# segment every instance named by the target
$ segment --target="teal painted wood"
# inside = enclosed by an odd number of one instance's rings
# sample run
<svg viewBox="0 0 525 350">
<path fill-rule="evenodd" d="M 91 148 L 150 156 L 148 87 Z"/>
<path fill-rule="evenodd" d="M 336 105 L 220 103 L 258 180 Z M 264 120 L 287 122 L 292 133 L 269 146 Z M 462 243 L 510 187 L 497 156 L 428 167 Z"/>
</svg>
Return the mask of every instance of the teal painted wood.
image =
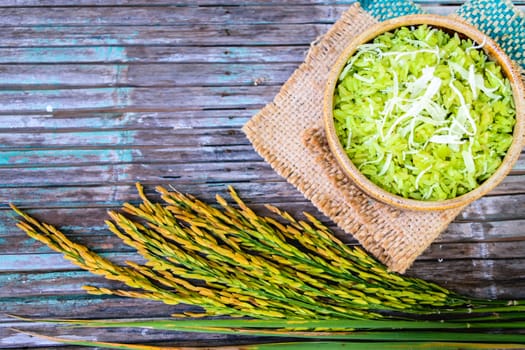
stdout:
<svg viewBox="0 0 525 350">
<path fill-rule="evenodd" d="M 132 127 L 136 130 L 153 129 L 169 129 L 173 130 L 220 126 L 226 128 L 234 128 L 238 130 L 258 110 L 250 108 L 243 109 L 226 108 L 220 109 L 173 111 L 161 112 L 157 111 L 143 112 L 116 112 L 80 111 L 53 113 L 20 115 L 12 114 L 0 114 L 0 132 L 9 133 L 16 129 L 19 133 L 29 132 L 74 131 L 102 131 L 110 129 L 123 129 Z"/>
<path fill-rule="evenodd" d="M 182 46 L 175 49 L 170 46 L 100 46 L 62 47 L 8 47 L 0 48 L 0 63 L 12 64 L 29 63 L 39 64 L 56 63 L 71 63 L 75 64 L 86 63 L 172 63 L 262 63 L 267 62 L 292 63 L 299 64 L 304 58 L 309 45 L 305 44 L 297 46 L 276 45 L 267 47 L 253 46 L 213 46 L 209 47 L 195 46 Z"/>
<path fill-rule="evenodd" d="M 30 254 L 2 255 L 2 268 L 1 272 L 16 272 L 21 271 L 21 267 L 29 270 L 33 272 L 54 271 L 63 271 L 78 270 L 78 267 L 67 260 L 63 258 L 62 254 L 53 253 L 43 254 Z M 126 260 L 133 261 L 139 263 L 144 263 L 145 260 L 131 254 L 113 252 L 110 255 L 101 253 L 101 255 L 106 257 L 119 264 L 124 264 Z M 62 287 L 61 290 L 65 290 Z"/>
<path fill-rule="evenodd" d="M 92 130 L 88 131 L 80 130 L 71 131 L 67 129 L 63 130 L 49 130 L 34 134 L 29 131 L 0 133 L 1 150 L 32 148 L 40 145 L 40 148 L 54 149 L 58 147 L 68 146 L 73 148 L 105 146 L 110 148 L 115 147 L 134 147 L 158 145 L 169 146 L 198 146 L 221 145 L 220 140 L 224 140 L 223 145 L 248 144 L 241 131 L 237 129 L 213 127 L 203 125 L 195 130 L 188 128 L 175 128 L 152 130 L 141 129 L 137 130 L 123 128 L 114 130 Z"/>
<path fill-rule="evenodd" d="M 58 295 L 27 296 L 22 298 L 15 297 L 5 298 L 0 298 L 0 306 L 2 310 L 11 314 L 20 314 L 24 309 L 21 305 L 26 304 L 33 311 L 33 315 L 43 317 L 63 317 L 67 314 L 69 318 L 79 318 L 89 314 L 94 318 L 108 317 L 106 315 L 118 315 L 123 318 L 137 318 L 141 316 L 141 310 L 147 310 L 149 315 L 148 318 L 159 318 L 163 317 L 167 314 L 179 313 L 187 310 L 198 311 L 198 308 L 167 305 L 158 302 L 142 300 L 134 300 L 127 298 L 96 296 L 88 295 L 84 292 L 80 290 L 76 294 Z M 14 333 L 8 329 L 16 325 L 22 327 L 21 323 L 11 319 L 7 315 L 2 313 L 0 316 L 0 323 L 3 327 L 0 328 L 0 340 Z M 15 343 L 9 345 L 13 347 L 17 346 L 27 349 L 24 344 L 20 344 Z M 25 325 L 35 330 L 42 329 L 42 325 L 36 325 L 32 327 Z M 33 339 L 31 345 L 41 344 L 38 339 Z M 8 348 L 6 343 L 0 343 L 3 349 Z M 120 338 L 118 333 L 113 337 Z M 176 338 L 172 334 L 171 339 Z M 48 332 L 49 328 L 44 327 Z M 126 336 L 130 335 L 126 332 Z"/>
<path fill-rule="evenodd" d="M 0 91 L 0 113 L 39 113 L 50 112 L 61 113 L 65 111 L 165 111 L 209 109 L 214 108 L 260 108 L 266 103 L 270 102 L 270 96 L 274 96 L 279 90 L 279 86 L 200 87 L 176 87 L 155 89 L 151 88 L 132 88 L 128 87 L 108 88 L 44 90 L 22 90 Z"/>
<path fill-rule="evenodd" d="M 197 161 L 208 162 L 213 161 L 218 162 L 256 160 L 260 160 L 251 150 L 248 145 L 221 146 L 204 148 L 201 150 L 195 150 L 196 146 L 180 147 L 175 146 L 162 148 L 155 148 L 113 149 L 104 148 L 100 149 L 62 149 L 11 151 L 0 151 L 0 166 L 9 167 L 47 167 L 51 164 L 55 165 L 67 165 L 74 164 L 77 166 L 82 166 L 92 164 L 124 163 L 135 162 L 146 163 L 153 159 L 157 162 L 165 161 L 179 162 Z M 177 152 L 177 157 L 173 158 L 173 152 Z"/>
</svg>

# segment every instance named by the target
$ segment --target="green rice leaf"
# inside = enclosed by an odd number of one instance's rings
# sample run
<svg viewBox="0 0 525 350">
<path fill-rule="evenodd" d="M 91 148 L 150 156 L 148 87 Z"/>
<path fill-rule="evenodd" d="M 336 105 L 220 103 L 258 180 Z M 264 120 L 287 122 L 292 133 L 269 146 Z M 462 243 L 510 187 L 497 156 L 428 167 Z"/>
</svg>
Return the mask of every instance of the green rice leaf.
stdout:
<svg viewBox="0 0 525 350">
<path fill-rule="evenodd" d="M 282 350 L 315 350 L 319 349 L 330 350 L 346 349 L 361 350 L 368 350 L 371 348 L 378 350 L 389 349 L 424 349 L 428 350 L 437 349 L 492 349 L 496 348 L 501 349 L 519 349 L 523 346 L 519 344 L 499 344 L 469 343 L 439 342 L 323 342 L 316 341 L 312 342 L 288 342 L 255 344 L 236 346 L 228 346 L 206 347 L 211 350 Z M 33 332 L 29 332 L 15 329 L 14 330 L 20 333 L 41 338 L 51 341 L 64 344 L 91 347 L 102 347 L 110 349 L 137 350 L 192 350 L 203 349 L 199 347 L 181 347 L 159 346 L 136 344 L 128 344 L 109 342 L 82 340 L 77 340 L 60 337 L 52 337 Z"/>
</svg>

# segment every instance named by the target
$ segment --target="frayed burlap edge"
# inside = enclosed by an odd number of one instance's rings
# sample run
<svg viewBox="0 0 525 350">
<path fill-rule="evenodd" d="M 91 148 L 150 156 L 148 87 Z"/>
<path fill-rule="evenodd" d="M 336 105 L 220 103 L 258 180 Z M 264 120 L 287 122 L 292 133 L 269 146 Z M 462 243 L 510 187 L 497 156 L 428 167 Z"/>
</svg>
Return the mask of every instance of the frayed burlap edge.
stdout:
<svg viewBox="0 0 525 350">
<path fill-rule="evenodd" d="M 353 37 L 378 22 L 356 3 L 348 9 L 327 33 L 313 44 L 305 60 L 283 86 L 274 101 L 270 103 L 244 125 L 243 130 L 255 149 L 271 166 L 274 170 L 295 186 L 322 212 L 334 221 L 341 229 L 355 237 L 363 247 L 394 271 L 403 273 L 413 262 L 450 223 L 462 208 L 432 212 L 415 212 L 395 209 L 372 199 L 359 190 L 340 170 L 327 148 L 322 126 L 322 102 L 324 89 L 329 70 L 343 49 Z"/>
</svg>

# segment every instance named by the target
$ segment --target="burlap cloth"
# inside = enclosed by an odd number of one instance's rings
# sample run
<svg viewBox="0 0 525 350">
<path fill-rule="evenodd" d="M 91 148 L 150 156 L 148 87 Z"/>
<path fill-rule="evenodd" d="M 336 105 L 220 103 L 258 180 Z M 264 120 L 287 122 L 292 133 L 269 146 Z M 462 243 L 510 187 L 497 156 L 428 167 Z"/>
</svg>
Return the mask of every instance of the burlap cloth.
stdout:
<svg viewBox="0 0 525 350">
<path fill-rule="evenodd" d="M 396 209 L 390 206 L 374 200 L 366 195 L 349 180 L 336 163 L 328 148 L 322 124 L 322 100 L 327 76 L 331 67 L 339 55 L 352 38 L 378 21 L 356 3 L 348 9 L 323 37 L 313 43 L 304 61 L 283 86 L 274 101 L 270 103 L 244 125 L 243 130 L 259 154 L 271 165 L 274 170 L 295 186 L 322 212 L 336 223 L 341 229 L 355 237 L 363 247 L 388 266 L 390 270 L 403 273 L 414 261 L 449 224 L 463 208 L 458 208 L 440 211 L 420 212 Z"/>
</svg>

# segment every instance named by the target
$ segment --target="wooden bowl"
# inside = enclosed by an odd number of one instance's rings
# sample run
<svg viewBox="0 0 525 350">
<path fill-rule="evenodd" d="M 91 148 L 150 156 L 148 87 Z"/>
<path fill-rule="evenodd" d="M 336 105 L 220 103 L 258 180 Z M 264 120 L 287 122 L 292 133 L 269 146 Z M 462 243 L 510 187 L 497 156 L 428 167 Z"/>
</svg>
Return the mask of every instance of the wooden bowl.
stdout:
<svg viewBox="0 0 525 350">
<path fill-rule="evenodd" d="M 360 35 L 354 38 L 344 50 L 330 71 L 325 91 L 323 104 L 324 124 L 329 146 L 338 163 L 346 174 L 366 193 L 377 200 L 400 208 L 412 210 L 443 210 L 466 205 L 486 194 L 502 181 L 512 168 L 520 154 L 524 143 L 525 125 L 525 88 L 517 66 L 502 50 L 496 43 L 474 27 L 454 18 L 435 15 L 410 15 L 386 21 L 371 27 Z M 450 199 L 435 201 L 430 201 L 410 199 L 390 193 L 373 183 L 360 172 L 347 155 L 336 134 L 333 113 L 333 97 L 339 76 L 349 58 L 355 53 L 359 45 L 369 42 L 382 33 L 388 32 L 400 27 L 408 27 L 421 24 L 425 24 L 452 34 L 456 32 L 463 38 L 467 37 L 477 43 L 484 43 L 483 49 L 490 58 L 501 66 L 503 74 L 508 78 L 511 84 L 516 110 L 516 121 L 513 132 L 513 140 L 501 164 L 494 174 L 475 189 L 460 196 Z"/>
</svg>

